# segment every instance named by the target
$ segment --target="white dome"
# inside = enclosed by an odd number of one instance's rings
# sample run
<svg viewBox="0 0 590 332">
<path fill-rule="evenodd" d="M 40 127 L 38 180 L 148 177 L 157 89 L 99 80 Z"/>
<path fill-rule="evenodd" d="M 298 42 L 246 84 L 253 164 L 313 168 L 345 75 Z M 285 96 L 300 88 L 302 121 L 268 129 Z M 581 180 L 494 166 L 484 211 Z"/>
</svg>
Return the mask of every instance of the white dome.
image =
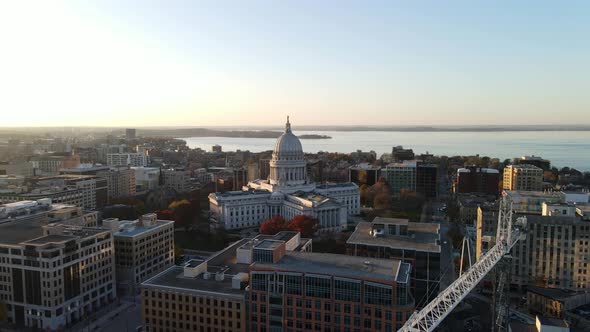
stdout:
<svg viewBox="0 0 590 332">
<path fill-rule="evenodd" d="M 303 158 L 303 151 L 301 143 L 298 137 L 292 133 L 290 124 L 288 118 L 285 131 L 276 141 L 273 153 L 277 159 L 298 158 Z"/>
</svg>

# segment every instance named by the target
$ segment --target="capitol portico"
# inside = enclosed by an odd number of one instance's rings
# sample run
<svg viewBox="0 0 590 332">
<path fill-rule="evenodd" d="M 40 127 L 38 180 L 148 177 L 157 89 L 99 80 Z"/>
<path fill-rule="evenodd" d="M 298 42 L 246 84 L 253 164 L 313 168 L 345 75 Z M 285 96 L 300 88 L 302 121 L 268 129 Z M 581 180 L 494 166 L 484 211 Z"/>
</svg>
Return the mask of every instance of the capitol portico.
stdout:
<svg viewBox="0 0 590 332">
<path fill-rule="evenodd" d="M 330 183 L 318 185 L 309 181 L 302 146 L 299 138 L 292 133 L 290 122 L 288 117 L 285 131 L 276 141 L 270 164 L 270 174 L 268 179 L 260 179 L 250 182 L 240 191 L 234 191 L 222 193 L 211 193 L 209 197 L 212 220 L 219 226 L 228 229 L 237 229 L 257 226 L 261 222 L 275 215 L 281 215 L 287 220 L 297 215 L 303 214 L 317 218 L 320 222 L 320 231 L 340 231 L 345 227 L 349 215 L 356 215 L 360 213 L 360 199 L 358 186 L 353 183 Z"/>
</svg>

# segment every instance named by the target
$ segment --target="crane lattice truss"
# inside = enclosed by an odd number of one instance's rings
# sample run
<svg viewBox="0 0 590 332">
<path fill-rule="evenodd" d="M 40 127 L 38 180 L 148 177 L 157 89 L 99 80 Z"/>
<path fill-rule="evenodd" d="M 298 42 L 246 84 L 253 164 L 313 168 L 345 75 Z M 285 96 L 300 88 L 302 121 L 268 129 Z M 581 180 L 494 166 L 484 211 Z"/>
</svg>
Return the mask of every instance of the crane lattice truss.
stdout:
<svg viewBox="0 0 590 332">
<path fill-rule="evenodd" d="M 435 329 L 440 323 L 470 292 L 494 267 L 511 249 L 519 239 L 520 235 L 519 229 L 512 229 L 512 216 L 511 205 L 506 199 L 501 203 L 498 224 L 498 240 L 496 245 L 480 258 L 468 271 L 464 273 L 443 291 L 420 311 L 413 314 L 398 332 L 406 332 L 431 331 Z"/>
</svg>

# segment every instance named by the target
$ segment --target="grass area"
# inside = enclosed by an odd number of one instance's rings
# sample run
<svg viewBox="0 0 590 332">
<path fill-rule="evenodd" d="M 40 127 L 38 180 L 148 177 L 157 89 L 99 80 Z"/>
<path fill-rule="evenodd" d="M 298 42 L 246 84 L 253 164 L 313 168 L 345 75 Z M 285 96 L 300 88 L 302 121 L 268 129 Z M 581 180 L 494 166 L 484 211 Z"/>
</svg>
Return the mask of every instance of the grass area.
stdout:
<svg viewBox="0 0 590 332">
<path fill-rule="evenodd" d="M 196 231 L 179 231 L 175 232 L 175 244 L 183 249 L 187 249 L 209 251 L 217 251 L 222 249 L 226 247 L 230 240 L 225 234 L 221 233 L 216 234 Z"/>
</svg>

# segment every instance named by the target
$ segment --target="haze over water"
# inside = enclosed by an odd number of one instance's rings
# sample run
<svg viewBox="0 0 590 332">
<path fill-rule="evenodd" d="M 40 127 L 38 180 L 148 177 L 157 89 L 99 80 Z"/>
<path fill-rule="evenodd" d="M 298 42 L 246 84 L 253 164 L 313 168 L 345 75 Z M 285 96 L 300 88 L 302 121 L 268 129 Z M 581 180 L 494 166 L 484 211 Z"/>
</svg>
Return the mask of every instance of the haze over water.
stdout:
<svg viewBox="0 0 590 332">
<path fill-rule="evenodd" d="M 373 150 L 380 156 L 384 153 L 390 153 L 393 146 L 402 145 L 407 148 L 412 148 L 416 154 L 428 152 L 437 155 L 455 156 L 460 155 L 476 155 L 494 157 L 502 160 L 527 155 L 540 156 L 551 161 L 553 166 L 560 168 L 566 166 L 575 168 L 581 171 L 590 171 L 590 131 L 548 131 L 534 132 L 528 131 L 486 132 L 412 132 L 356 131 L 352 132 L 336 131 L 297 131 L 294 127 L 295 135 L 311 134 L 331 135 L 332 139 L 301 139 L 304 152 L 313 153 L 322 151 L 348 153 L 358 150 L 368 151 Z M 247 150 L 254 152 L 259 152 L 273 149 L 275 138 L 239 138 L 217 137 L 190 137 L 185 139 L 189 147 L 210 150 L 212 145 L 218 144 L 222 146 L 224 151 Z"/>
</svg>

